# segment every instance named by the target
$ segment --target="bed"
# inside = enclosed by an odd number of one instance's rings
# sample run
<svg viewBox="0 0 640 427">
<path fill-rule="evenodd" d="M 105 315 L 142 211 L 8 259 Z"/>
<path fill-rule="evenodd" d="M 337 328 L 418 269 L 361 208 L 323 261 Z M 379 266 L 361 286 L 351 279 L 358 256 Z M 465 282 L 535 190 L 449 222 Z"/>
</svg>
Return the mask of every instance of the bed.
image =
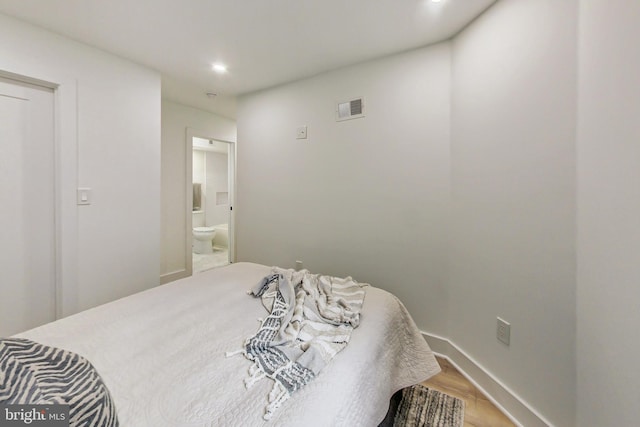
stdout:
<svg viewBox="0 0 640 427">
<path fill-rule="evenodd" d="M 403 304 L 387 291 L 368 286 L 359 325 L 352 333 L 350 341 L 314 379 L 296 392 L 266 421 L 263 416 L 272 381 L 266 377 L 247 390 L 244 381 L 251 363 L 243 356 L 227 357 L 227 353 L 238 349 L 261 326 L 257 319 L 265 316 L 265 307 L 246 293 L 271 271 L 271 267 L 250 263 L 239 263 L 205 272 L 133 295 L 74 315 L 14 336 L 75 352 L 90 361 L 102 378 L 112 397 L 120 424 L 125 427 L 166 426 L 376 426 L 385 418 L 391 397 L 397 390 L 421 382 L 440 371 L 437 362 Z"/>
</svg>

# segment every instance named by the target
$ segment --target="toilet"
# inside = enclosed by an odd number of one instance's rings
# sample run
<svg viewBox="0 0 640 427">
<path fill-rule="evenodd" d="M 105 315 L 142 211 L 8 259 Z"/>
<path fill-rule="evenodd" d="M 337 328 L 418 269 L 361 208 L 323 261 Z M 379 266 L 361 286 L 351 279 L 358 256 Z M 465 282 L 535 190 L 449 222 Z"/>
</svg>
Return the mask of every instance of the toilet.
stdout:
<svg viewBox="0 0 640 427">
<path fill-rule="evenodd" d="M 213 240 L 216 234 L 216 228 L 213 226 L 205 226 L 205 212 L 202 210 L 192 211 L 193 236 L 192 251 L 197 254 L 213 254 Z"/>
<path fill-rule="evenodd" d="M 213 253 L 213 240 L 215 236 L 216 232 L 215 227 L 193 227 L 193 252 L 199 254 L 209 254 Z"/>
</svg>

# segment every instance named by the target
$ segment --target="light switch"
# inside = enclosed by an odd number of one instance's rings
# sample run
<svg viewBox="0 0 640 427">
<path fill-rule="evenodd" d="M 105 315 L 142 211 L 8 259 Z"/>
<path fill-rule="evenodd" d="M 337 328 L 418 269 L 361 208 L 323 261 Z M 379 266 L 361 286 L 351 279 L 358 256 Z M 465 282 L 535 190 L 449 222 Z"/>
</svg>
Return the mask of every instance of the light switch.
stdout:
<svg viewBox="0 0 640 427">
<path fill-rule="evenodd" d="M 307 137 L 307 126 L 302 126 L 297 128 L 297 139 L 306 139 Z"/>
<path fill-rule="evenodd" d="M 80 205 L 90 205 L 91 203 L 91 188 L 78 188 L 77 191 L 77 204 Z"/>
</svg>

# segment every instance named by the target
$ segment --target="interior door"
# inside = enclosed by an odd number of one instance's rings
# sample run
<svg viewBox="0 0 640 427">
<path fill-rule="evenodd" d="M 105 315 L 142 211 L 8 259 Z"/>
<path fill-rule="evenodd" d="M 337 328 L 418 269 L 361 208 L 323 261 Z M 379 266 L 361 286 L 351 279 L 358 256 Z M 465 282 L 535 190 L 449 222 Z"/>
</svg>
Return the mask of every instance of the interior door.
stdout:
<svg viewBox="0 0 640 427">
<path fill-rule="evenodd" d="M 55 266 L 55 196 L 54 97 L 51 89 L 0 77 L 0 337 L 12 335 L 54 320 L 56 311 Z"/>
</svg>

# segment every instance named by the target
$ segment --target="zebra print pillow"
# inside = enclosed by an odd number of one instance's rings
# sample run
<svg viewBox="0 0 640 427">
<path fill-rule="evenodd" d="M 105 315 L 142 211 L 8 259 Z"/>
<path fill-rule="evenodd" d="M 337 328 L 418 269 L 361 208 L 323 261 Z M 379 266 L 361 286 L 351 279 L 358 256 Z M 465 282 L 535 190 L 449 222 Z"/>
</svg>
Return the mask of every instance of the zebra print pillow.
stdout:
<svg viewBox="0 0 640 427">
<path fill-rule="evenodd" d="M 108 390 L 97 372 L 90 362 L 76 353 L 43 345 L 27 339 L 0 339 L 0 404 L 69 404 L 69 416 L 70 426 L 97 427 L 115 427 L 119 424 L 114 404 Z"/>
</svg>

